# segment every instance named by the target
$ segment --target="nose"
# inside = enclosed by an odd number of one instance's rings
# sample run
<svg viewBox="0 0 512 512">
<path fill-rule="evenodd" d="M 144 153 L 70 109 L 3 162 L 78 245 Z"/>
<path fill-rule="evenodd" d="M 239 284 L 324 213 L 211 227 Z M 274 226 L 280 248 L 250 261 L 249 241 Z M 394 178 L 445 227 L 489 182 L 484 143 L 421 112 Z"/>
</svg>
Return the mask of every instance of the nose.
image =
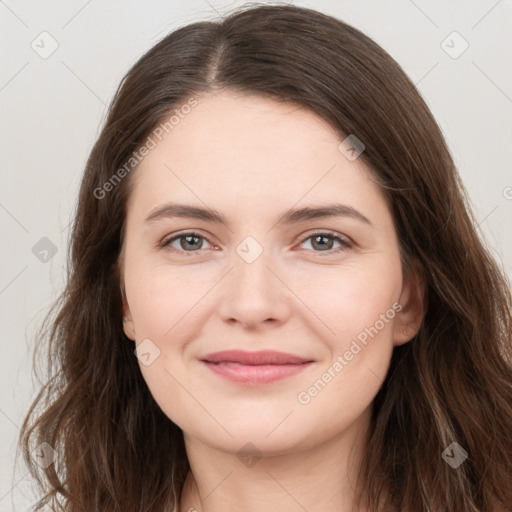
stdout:
<svg viewBox="0 0 512 512">
<path fill-rule="evenodd" d="M 218 312 L 223 321 L 233 324 L 237 323 L 248 329 L 255 329 L 265 326 L 275 326 L 283 324 L 290 316 L 293 294 L 282 275 L 276 270 L 268 251 L 265 249 L 260 256 L 250 263 L 235 252 L 232 259 L 232 269 L 224 279 L 219 298 Z"/>
</svg>

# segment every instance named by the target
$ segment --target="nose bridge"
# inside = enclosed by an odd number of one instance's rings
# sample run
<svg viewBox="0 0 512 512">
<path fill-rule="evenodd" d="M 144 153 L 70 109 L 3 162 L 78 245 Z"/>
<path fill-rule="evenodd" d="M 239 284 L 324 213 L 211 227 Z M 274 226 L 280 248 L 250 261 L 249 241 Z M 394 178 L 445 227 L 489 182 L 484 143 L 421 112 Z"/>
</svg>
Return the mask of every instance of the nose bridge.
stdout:
<svg viewBox="0 0 512 512">
<path fill-rule="evenodd" d="M 268 319 L 282 320 L 286 316 L 287 306 L 287 287 L 276 277 L 274 267 L 276 262 L 272 258 L 273 251 L 252 237 L 246 237 L 235 249 L 232 256 L 232 262 L 233 270 L 229 274 L 225 290 L 222 297 L 220 312 L 224 319 L 235 319 L 243 323 L 257 324 Z"/>
<path fill-rule="evenodd" d="M 277 279 L 269 269 L 273 266 L 272 257 L 272 252 L 267 243 L 260 242 L 251 236 L 247 236 L 235 249 L 235 253 L 233 257 L 235 287 L 238 288 L 238 292 L 253 292 L 248 295 L 256 296 L 268 292 L 275 293 L 273 280 Z"/>
</svg>

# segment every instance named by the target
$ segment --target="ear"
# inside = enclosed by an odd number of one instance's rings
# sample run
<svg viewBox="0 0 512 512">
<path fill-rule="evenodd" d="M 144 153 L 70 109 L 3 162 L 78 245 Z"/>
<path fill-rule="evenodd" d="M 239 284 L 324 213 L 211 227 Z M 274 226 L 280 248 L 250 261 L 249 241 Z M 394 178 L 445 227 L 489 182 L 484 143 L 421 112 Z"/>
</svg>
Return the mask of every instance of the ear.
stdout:
<svg viewBox="0 0 512 512">
<path fill-rule="evenodd" d="M 130 309 L 128 304 L 124 287 L 124 284 L 121 284 L 121 292 L 123 307 L 123 329 L 126 336 L 134 342 L 136 338 L 134 325 Z"/>
<path fill-rule="evenodd" d="M 398 346 L 404 344 L 412 339 L 418 332 L 421 326 L 425 313 L 425 303 L 426 281 L 421 263 L 416 258 L 412 261 L 408 274 L 404 277 L 401 295 L 398 302 L 402 305 L 402 308 L 396 316 L 396 320 L 394 326 L 394 340 L 393 345 Z"/>
</svg>

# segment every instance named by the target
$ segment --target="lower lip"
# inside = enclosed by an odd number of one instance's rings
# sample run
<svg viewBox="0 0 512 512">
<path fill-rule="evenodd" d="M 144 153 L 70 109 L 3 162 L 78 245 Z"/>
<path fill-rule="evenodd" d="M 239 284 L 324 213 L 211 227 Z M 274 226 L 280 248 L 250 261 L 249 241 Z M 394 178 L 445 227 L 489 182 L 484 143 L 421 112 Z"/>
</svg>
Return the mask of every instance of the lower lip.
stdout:
<svg viewBox="0 0 512 512">
<path fill-rule="evenodd" d="M 310 366 L 313 362 L 297 364 L 289 364 L 279 365 L 275 364 L 263 365 L 245 365 L 237 363 L 228 362 L 218 363 L 211 363 L 206 361 L 202 361 L 212 372 L 231 381 L 241 384 L 248 385 L 258 385 L 267 384 L 293 376 L 303 371 Z"/>
</svg>

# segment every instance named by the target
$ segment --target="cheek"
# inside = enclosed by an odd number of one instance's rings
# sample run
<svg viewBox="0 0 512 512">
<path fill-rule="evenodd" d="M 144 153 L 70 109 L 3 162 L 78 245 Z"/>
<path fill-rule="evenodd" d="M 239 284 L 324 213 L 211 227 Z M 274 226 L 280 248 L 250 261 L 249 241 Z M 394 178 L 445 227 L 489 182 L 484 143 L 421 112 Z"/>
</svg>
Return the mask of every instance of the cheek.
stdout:
<svg viewBox="0 0 512 512">
<path fill-rule="evenodd" d="M 347 342 L 362 332 L 376 324 L 378 330 L 384 334 L 390 332 L 396 312 L 393 306 L 400 296 L 402 281 L 400 261 L 389 258 L 384 261 L 359 262 L 326 270 L 321 268 L 314 272 L 310 270 L 298 277 L 300 296 L 308 307 L 322 322 L 324 335 L 330 333 L 335 348 L 343 349 Z"/>
<path fill-rule="evenodd" d="M 304 427 L 313 429 L 319 421 L 334 433 L 348 425 L 370 405 L 381 387 L 387 373 L 393 350 L 393 325 L 399 306 L 396 301 L 399 297 L 400 287 L 400 273 L 385 272 L 377 273 L 365 280 L 356 272 L 352 272 L 339 281 L 339 289 L 327 297 L 308 289 L 308 297 L 315 299 L 318 315 L 334 332 L 329 332 L 323 327 L 322 341 L 325 357 L 315 374 L 305 382 L 297 392 L 295 402 L 300 409 Z M 320 337 L 320 330 L 315 334 Z"/>
<path fill-rule="evenodd" d="M 151 264 L 150 258 L 139 257 L 135 255 L 130 261 L 127 257 L 125 272 L 125 281 L 126 291 L 133 320 L 138 339 L 149 338 L 162 339 L 171 332 L 175 325 L 181 328 L 180 319 L 193 314 L 193 307 L 204 294 L 205 281 L 192 278 L 194 272 L 184 266 L 171 266 L 167 264 Z"/>
<path fill-rule="evenodd" d="M 371 403 L 380 388 L 388 370 L 393 350 L 393 325 L 400 306 L 397 302 L 400 295 L 402 279 L 400 262 L 391 259 L 370 265 L 351 265 L 332 273 L 329 279 L 316 281 L 321 287 L 311 285 L 312 280 L 304 281 L 303 293 L 308 300 L 308 305 L 323 322 L 313 335 L 323 342 L 323 353 L 326 357 L 312 379 L 305 383 L 297 395 L 297 402 L 312 414 L 317 414 L 333 425 L 340 425 L 349 420 L 351 416 L 361 411 Z"/>
</svg>

